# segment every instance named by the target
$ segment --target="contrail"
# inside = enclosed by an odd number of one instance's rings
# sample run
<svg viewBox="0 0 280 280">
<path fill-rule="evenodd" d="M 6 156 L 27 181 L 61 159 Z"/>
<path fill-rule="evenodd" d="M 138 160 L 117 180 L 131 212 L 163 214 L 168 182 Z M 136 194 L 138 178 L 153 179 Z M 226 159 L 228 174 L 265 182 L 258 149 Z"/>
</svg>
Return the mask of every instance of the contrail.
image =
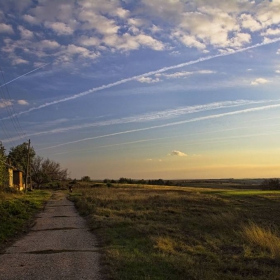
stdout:
<svg viewBox="0 0 280 280">
<path fill-rule="evenodd" d="M 149 130 L 166 127 L 188 123 L 206 120 L 219 118 L 227 116 L 253 112 L 271 109 L 280 107 L 280 104 L 274 104 L 276 105 L 271 105 L 259 107 L 252 108 L 241 110 L 230 112 L 202 117 L 195 118 L 187 120 L 169 123 L 161 125 L 154 126 L 143 128 L 124 131 L 103 135 L 81 139 L 56 145 L 40 149 L 40 150 L 37 151 L 43 150 L 60 147 L 63 146 L 76 143 L 103 138 L 108 137 L 136 132 L 144 131 Z"/>
<path fill-rule="evenodd" d="M 273 130 L 268 133 L 264 133 L 248 134 L 240 136 L 224 137 L 217 138 L 213 138 L 206 140 L 199 140 L 199 143 L 213 144 L 218 143 L 228 143 L 229 140 L 233 140 L 242 138 L 246 138 L 260 136 L 280 135 L 280 131 L 276 132 Z M 166 137 L 149 139 L 145 139 L 136 141 L 119 143 L 115 144 L 108 145 L 98 146 L 88 149 L 84 149 L 74 150 L 51 154 L 54 155 L 62 155 L 71 153 L 76 152 L 86 151 L 90 151 L 93 149 L 107 148 L 109 147 L 120 146 L 139 143 L 154 141 L 173 138 L 176 138 L 176 136 L 169 136 L 171 137 Z M 198 141 L 196 140 L 192 140 L 188 142 L 182 142 L 187 144 L 189 146 L 193 145 L 191 146 L 197 145 Z M 176 141 L 178 142 L 173 142 L 173 144 L 180 143 L 183 141 Z M 153 144 L 158 146 L 158 143 Z M 223 130 L 220 130 L 217 132 L 221 131 L 225 131 Z"/>
<path fill-rule="evenodd" d="M 84 149 L 79 149 L 56 153 L 52 154 L 53 155 L 60 155 L 67 154 L 75 152 L 89 151 L 93 149 L 105 148 L 133 144 L 147 142 L 160 140 L 177 138 L 179 136 L 168 136 L 170 137 L 165 137 L 146 139 L 139 140 L 135 141 L 125 142 L 107 145 L 98 146 Z M 212 138 L 207 140 L 203 140 L 199 142 L 206 143 L 213 143 L 213 140 L 223 140 L 244 138 L 248 137 L 257 136 L 276 134 L 280 134 L 280 132 L 274 133 L 276 131 L 274 130 L 269 133 L 270 134 L 265 133 L 257 134 L 251 134 L 239 136 L 227 137 Z M 242 126 L 240 127 L 230 128 L 226 129 L 222 129 L 213 131 L 213 129 L 211 132 L 214 133 L 229 131 L 230 131 L 247 128 L 252 128 L 252 126 Z M 192 140 L 188 142 L 188 146 L 197 144 L 197 140 Z M 209 131 L 199 132 L 191 134 L 193 135 L 208 134 L 209 132 Z M 180 143 L 182 143 L 182 141 L 175 141 L 177 142 L 173 142 L 173 144 Z M 261 119 L 261 120 L 276 119 L 274 118 L 267 118 L 265 119 Z M 266 127 L 271 126 L 275 127 L 275 125 L 266 125 Z M 259 122 L 260 120 L 254 120 Z M 222 141 L 218 141 L 216 142 L 220 142 Z"/>
<path fill-rule="evenodd" d="M 48 64 L 45 64 L 35 69 L 34 69 L 31 71 L 20 76 L 5 83 L 0 86 L 0 88 L 9 84 L 16 80 L 21 78 L 27 75 L 40 69 L 50 64 L 51 63 L 46 63 Z M 18 114 L 13 114 L 15 115 L 8 117 L 10 118 Z"/>
<path fill-rule="evenodd" d="M 88 90 L 68 97 L 43 104 L 37 107 L 30 108 L 29 110 L 23 111 L 15 114 L 6 118 L 2 118 L 1 120 L 7 119 L 16 116 L 29 113 L 35 110 L 38 110 L 49 106 L 68 101 L 81 97 L 85 96 L 91 93 L 99 91 L 117 86 L 143 77 L 146 77 L 165 72 L 171 70 L 195 64 L 213 59 L 218 57 L 222 57 L 227 56 L 246 51 L 252 49 L 271 44 L 278 42 L 280 42 L 280 38 L 276 38 L 271 40 L 268 42 L 259 43 L 251 46 L 230 52 L 199 58 L 199 59 L 179 64 L 167 67 L 162 68 L 157 70 L 148 72 L 143 74 L 120 80 L 119 81 L 98 87 L 93 88 Z"/>
<path fill-rule="evenodd" d="M 91 149 L 106 148 L 110 147 L 126 145 L 131 144 L 141 143 L 146 142 L 159 140 L 166 139 L 174 138 L 177 136 L 171 136 L 169 137 L 156 138 L 148 139 L 142 139 L 142 140 L 126 142 L 113 144 L 109 145 L 97 146 L 99 147 L 94 147 L 90 149 L 82 149 L 71 151 L 62 152 L 53 154 L 51 155 L 57 155 L 66 154 L 72 152 L 78 152 L 91 150 Z"/>
<path fill-rule="evenodd" d="M 46 134 L 64 133 L 69 131 L 87 128 L 93 127 L 97 127 L 122 124 L 139 122 L 156 121 L 166 119 L 174 118 L 179 116 L 201 112 L 226 108 L 231 108 L 240 106 L 265 103 L 278 102 L 280 101 L 280 99 L 273 100 L 269 99 L 270 100 L 241 100 L 227 101 L 217 102 L 200 105 L 196 105 L 184 107 L 180 107 L 175 109 L 170 109 L 162 111 L 158 111 L 150 113 L 128 117 L 121 118 L 104 121 L 90 123 L 58 128 L 32 133 L 27 134 L 28 137 L 33 136 L 38 136 Z M 11 140 L 18 140 L 18 137 L 15 137 Z M 6 140 L 2 140 L 2 142 L 6 142 Z"/>
</svg>

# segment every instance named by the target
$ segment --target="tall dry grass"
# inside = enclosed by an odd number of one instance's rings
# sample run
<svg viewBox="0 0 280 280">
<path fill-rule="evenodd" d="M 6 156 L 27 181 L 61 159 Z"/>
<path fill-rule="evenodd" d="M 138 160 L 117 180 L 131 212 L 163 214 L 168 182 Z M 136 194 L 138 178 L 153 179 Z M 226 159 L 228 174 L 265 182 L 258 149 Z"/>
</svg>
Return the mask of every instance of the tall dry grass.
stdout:
<svg viewBox="0 0 280 280">
<path fill-rule="evenodd" d="M 271 255 L 271 257 L 275 259 L 280 260 L 280 238 L 278 235 L 278 233 L 270 228 L 263 228 L 254 223 L 250 223 L 249 225 L 244 225 L 241 233 L 244 238 L 252 244 L 259 246 L 263 249 L 269 251 Z"/>
</svg>

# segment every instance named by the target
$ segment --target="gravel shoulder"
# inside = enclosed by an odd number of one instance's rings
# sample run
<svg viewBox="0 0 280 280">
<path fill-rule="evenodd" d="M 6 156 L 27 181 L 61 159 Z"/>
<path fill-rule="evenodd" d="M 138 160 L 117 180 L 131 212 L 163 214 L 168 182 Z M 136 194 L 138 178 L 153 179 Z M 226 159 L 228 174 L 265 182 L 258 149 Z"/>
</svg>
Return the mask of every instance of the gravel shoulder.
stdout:
<svg viewBox="0 0 280 280">
<path fill-rule="evenodd" d="M 43 212 L 37 216 L 35 224 L 29 233 L 4 251 L 0 256 L 0 279 L 6 280 L 23 279 L 33 280 L 58 279 L 85 279 L 98 280 L 102 279 L 99 265 L 100 257 L 97 240 L 87 227 L 84 219 L 80 217 L 71 201 L 67 200 L 65 193 L 56 193 L 48 202 Z"/>
</svg>

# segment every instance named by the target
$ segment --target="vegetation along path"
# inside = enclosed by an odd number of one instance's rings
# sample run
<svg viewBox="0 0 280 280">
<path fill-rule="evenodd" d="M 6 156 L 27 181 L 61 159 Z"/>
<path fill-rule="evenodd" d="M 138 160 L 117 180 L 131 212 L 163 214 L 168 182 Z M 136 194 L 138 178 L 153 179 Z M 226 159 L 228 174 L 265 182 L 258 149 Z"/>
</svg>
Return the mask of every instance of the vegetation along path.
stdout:
<svg viewBox="0 0 280 280">
<path fill-rule="evenodd" d="M 67 200 L 65 194 L 61 193 L 57 193 L 49 201 L 46 206 L 44 211 L 38 215 L 35 225 L 26 237 L 19 240 L 6 250 L 0 257 L 0 279 L 10 280 L 15 279 L 42 280 L 47 279 L 101 279 L 99 264 L 99 254 L 95 237 L 89 231 L 86 226 L 84 219 L 79 216 L 74 207 L 73 203 Z"/>
</svg>

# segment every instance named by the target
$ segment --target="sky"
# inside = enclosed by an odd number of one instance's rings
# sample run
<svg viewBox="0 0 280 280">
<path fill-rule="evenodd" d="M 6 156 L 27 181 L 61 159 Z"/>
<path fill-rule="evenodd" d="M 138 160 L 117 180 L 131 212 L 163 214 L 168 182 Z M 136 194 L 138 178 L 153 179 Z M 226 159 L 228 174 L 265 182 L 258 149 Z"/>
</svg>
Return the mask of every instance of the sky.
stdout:
<svg viewBox="0 0 280 280">
<path fill-rule="evenodd" d="M 0 0 L 0 139 L 7 150 L 30 139 L 37 155 L 59 162 L 63 168 L 68 168 L 70 178 L 89 176 L 93 179 L 117 179 L 121 177 L 141 179 L 252 178 L 280 177 L 280 0 L 226 0 L 60 0 Z"/>
</svg>

